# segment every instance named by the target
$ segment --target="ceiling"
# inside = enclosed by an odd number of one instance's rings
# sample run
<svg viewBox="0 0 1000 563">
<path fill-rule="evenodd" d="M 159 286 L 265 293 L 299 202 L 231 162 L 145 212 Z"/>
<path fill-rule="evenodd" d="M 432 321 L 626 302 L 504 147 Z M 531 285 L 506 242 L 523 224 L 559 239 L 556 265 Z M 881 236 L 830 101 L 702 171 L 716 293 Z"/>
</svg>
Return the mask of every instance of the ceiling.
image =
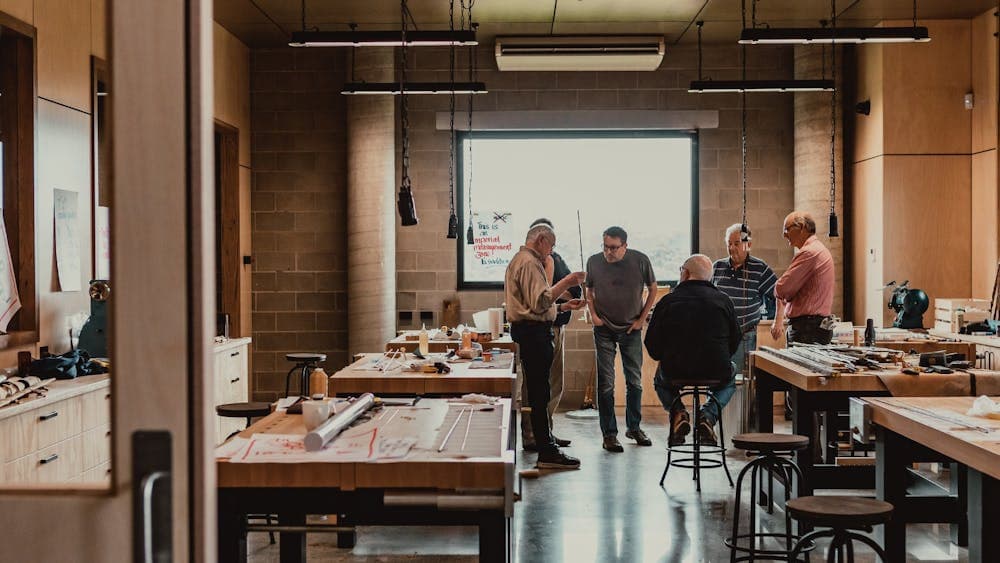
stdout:
<svg viewBox="0 0 1000 563">
<path fill-rule="evenodd" d="M 705 42 L 735 42 L 741 30 L 741 0 L 474 0 L 473 18 L 479 25 L 480 42 L 491 41 L 496 35 L 571 34 L 663 34 L 671 44 L 697 41 L 693 21 L 704 20 L 703 37 Z M 287 43 L 289 32 L 302 29 L 302 0 L 214 0 L 215 20 L 251 47 L 281 46 Z M 348 30 L 350 22 L 358 24 L 360 30 L 398 29 L 400 25 L 400 4 L 398 0 L 305 0 L 306 28 L 328 31 Z M 767 22 L 771 27 L 818 27 L 820 19 L 830 19 L 831 2 L 827 0 L 758 0 L 756 6 L 757 22 Z M 871 26 L 883 20 L 911 20 L 913 5 L 912 0 L 840 0 L 837 4 L 839 26 Z M 917 2 L 917 19 L 947 19 L 970 18 L 997 6 L 997 0 L 921 0 Z M 419 30 L 448 29 L 449 0 L 409 0 L 408 5 Z M 746 0 L 747 18 L 751 17 L 752 0 Z M 459 18 L 459 0 L 455 0 L 456 26 Z"/>
</svg>

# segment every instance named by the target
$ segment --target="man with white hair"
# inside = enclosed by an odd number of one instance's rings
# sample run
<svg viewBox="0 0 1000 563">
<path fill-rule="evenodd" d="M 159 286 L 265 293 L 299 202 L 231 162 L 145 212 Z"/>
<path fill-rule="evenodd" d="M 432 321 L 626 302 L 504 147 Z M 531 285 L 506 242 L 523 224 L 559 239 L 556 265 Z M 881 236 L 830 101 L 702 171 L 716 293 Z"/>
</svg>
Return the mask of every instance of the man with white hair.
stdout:
<svg viewBox="0 0 1000 563">
<path fill-rule="evenodd" d="M 541 468 L 577 469 L 580 464 L 578 459 L 563 454 L 552 439 L 546 407 L 550 399 L 549 375 L 553 359 L 553 323 L 559 311 L 580 309 L 586 304 L 582 299 L 574 299 L 558 305 L 555 300 L 572 286 L 582 284 L 585 279 L 585 272 L 570 273 L 550 288 L 545 264 L 556 242 L 555 234 L 548 225 L 539 224 L 529 229 L 525 243 L 510 261 L 505 274 L 505 288 L 506 314 L 511 326 L 511 337 L 519 346 L 521 364 L 527 386 L 535 444 L 539 453 L 536 465 Z"/>
<path fill-rule="evenodd" d="M 735 391 L 735 366 L 730 359 L 742 340 L 733 301 L 712 283 L 713 265 L 707 255 L 695 254 L 688 258 L 681 268 L 680 282 L 674 291 L 663 297 L 655 307 L 645 338 L 645 345 L 650 357 L 660 362 L 654 380 L 654 387 L 665 410 L 671 410 L 671 427 L 668 443 L 672 445 L 683 444 L 691 428 L 689 416 L 682 406 L 673 404 L 681 388 L 670 384 L 675 380 L 713 380 L 722 382 L 711 387 L 715 400 L 706 401 L 698 414 L 697 438 L 701 444 L 717 445 L 714 427 L 721 414 L 721 409 L 728 403 Z"/>
<path fill-rule="evenodd" d="M 775 310 L 774 290 L 777 279 L 773 271 L 763 260 L 750 255 L 751 241 L 751 230 L 738 222 L 725 230 L 725 239 L 729 256 L 715 261 L 713 268 L 713 283 L 733 301 L 742 334 L 741 343 L 732 358 L 738 373 L 744 373 L 748 353 L 756 349 L 757 337 L 757 327 L 762 317 L 762 309 L 766 311 L 768 318 L 774 318 Z"/>
<path fill-rule="evenodd" d="M 784 219 L 782 235 L 797 250 L 790 265 L 776 283 L 774 292 L 778 302 L 777 316 L 771 332 L 775 339 L 779 338 L 786 319 L 788 325 L 786 336 L 788 343 L 808 343 L 829 344 L 832 337 L 832 308 L 835 285 L 834 261 L 830 252 L 816 236 L 816 224 L 810 213 L 794 211 Z"/>
</svg>

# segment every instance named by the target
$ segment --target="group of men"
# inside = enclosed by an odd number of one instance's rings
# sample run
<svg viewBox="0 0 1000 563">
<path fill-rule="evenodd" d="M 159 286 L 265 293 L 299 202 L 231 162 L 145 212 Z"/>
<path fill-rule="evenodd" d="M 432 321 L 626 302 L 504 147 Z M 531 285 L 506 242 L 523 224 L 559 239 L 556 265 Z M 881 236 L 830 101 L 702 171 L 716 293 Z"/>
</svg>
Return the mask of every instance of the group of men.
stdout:
<svg viewBox="0 0 1000 563">
<path fill-rule="evenodd" d="M 734 224 L 724 232 L 729 256 L 714 263 L 704 254 L 691 255 L 681 267 L 678 287 L 657 302 L 657 282 L 650 260 L 644 253 L 628 248 L 627 232 L 619 226 L 604 230 L 602 251 L 588 258 L 585 272 L 572 272 L 553 249 L 557 239 L 551 221 L 539 218 L 530 227 L 524 244 L 509 263 L 505 277 L 505 298 L 512 339 L 519 344 L 522 369 L 522 402 L 530 405 L 530 417 L 522 417 L 523 448 L 538 452 L 538 468 L 575 469 L 581 462 L 560 450 L 571 442 L 552 435 L 552 417 L 563 391 L 563 330 L 573 311 L 587 307 L 591 317 L 597 361 L 597 399 L 604 450 L 622 453 L 614 407 L 615 358 L 620 352 L 626 385 L 626 437 L 645 447 L 653 444 L 641 427 L 641 385 L 642 345 L 659 365 L 654 380 L 655 391 L 671 418 L 670 445 L 683 444 L 693 425 L 678 398 L 680 381 L 709 381 L 715 398 L 706 402 L 695 420 L 696 439 L 711 445 L 718 442 L 713 428 L 734 392 L 736 375 L 744 371 L 746 354 L 756 348 L 756 331 L 763 314 L 776 316 L 771 336 L 778 339 L 785 324 L 789 342 L 830 342 L 834 276 L 832 255 L 816 237 L 816 223 L 808 213 L 795 211 L 785 218 L 782 235 L 797 251 L 788 269 L 779 279 L 764 261 L 750 255 L 751 233 L 747 225 Z M 644 342 L 641 331 L 652 309 Z"/>
</svg>

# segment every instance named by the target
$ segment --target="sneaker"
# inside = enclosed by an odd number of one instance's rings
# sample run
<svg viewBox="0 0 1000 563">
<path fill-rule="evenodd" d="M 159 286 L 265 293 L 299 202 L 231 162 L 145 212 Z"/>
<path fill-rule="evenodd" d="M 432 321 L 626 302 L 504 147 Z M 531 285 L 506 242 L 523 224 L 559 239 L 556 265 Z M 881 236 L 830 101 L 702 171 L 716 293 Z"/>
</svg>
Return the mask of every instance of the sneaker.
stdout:
<svg viewBox="0 0 1000 563">
<path fill-rule="evenodd" d="M 553 442 L 560 447 L 567 447 L 571 445 L 571 440 L 559 438 L 554 435 L 551 436 Z"/>
<path fill-rule="evenodd" d="M 623 447 L 619 441 L 616 435 L 608 435 L 603 438 L 602 448 L 610 452 L 616 453 L 620 453 L 624 451 Z"/>
<path fill-rule="evenodd" d="M 671 431 L 669 441 L 671 445 L 679 445 L 685 443 L 685 436 L 691 431 L 690 420 L 690 416 L 686 411 L 678 410 L 671 413 Z"/>
<path fill-rule="evenodd" d="M 714 429 L 714 423 L 710 423 L 707 418 L 699 417 L 697 429 L 697 439 L 701 445 L 718 446 L 718 441 Z"/>
<path fill-rule="evenodd" d="M 536 464 L 536 468 L 564 469 L 579 469 L 580 465 L 580 461 L 576 458 L 564 454 L 558 450 L 540 453 Z"/>
<path fill-rule="evenodd" d="M 640 428 L 635 430 L 630 430 L 626 432 L 625 436 L 636 441 L 638 445 L 643 446 L 651 446 L 652 442 L 648 436 Z"/>
</svg>

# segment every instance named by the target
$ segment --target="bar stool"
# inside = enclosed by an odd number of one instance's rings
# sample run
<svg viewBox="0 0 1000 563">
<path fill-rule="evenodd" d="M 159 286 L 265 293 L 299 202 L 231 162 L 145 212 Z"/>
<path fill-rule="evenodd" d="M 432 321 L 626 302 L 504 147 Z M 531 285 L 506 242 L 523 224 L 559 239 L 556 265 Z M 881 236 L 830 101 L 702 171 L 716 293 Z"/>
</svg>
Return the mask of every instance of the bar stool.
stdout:
<svg viewBox="0 0 1000 563">
<path fill-rule="evenodd" d="M 768 498 L 769 506 L 773 501 L 773 480 L 775 473 L 784 480 L 786 505 L 791 498 L 793 475 L 797 477 L 799 484 L 803 479 L 801 471 L 790 457 L 793 451 L 808 448 L 809 437 L 789 434 L 761 433 L 736 434 L 732 439 L 733 446 L 747 451 L 747 455 L 756 456 L 740 472 L 737 480 L 732 535 L 724 541 L 731 551 L 731 563 L 739 561 L 755 561 L 758 557 L 773 560 L 795 561 L 790 556 L 794 541 L 799 539 L 791 533 L 791 517 L 785 510 L 785 533 L 772 532 L 768 533 L 756 532 L 758 496 L 758 484 L 761 480 L 763 470 L 769 477 Z M 740 520 L 742 484 L 749 471 L 751 480 L 749 529 L 748 533 L 740 534 L 739 525 Z M 758 541 L 766 538 L 785 538 L 785 549 L 757 549 Z M 811 544 L 802 547 L 803 552 L 811 551 L 815 546 Z M 741 540 L 749 540 L 749 546 L 740 546 Z M 747 555 L 737 556 L 737 552 L 743 552 Z"/>
<path fill-rule="evenodd" d="M 831 562 L 835 560 L 850 563 L 854 563 L 854 553 L 852 540 L 857 540 L 869 546 L 876 552 L 883 562 L 887 561 L 885 552 L 874 540 L 851 530 L 872 531 L 874 525 L 883 524 L 890 520 L 893 508 L 890 503 L 868 498 L 848 496 L 808 496 L 790 500 L 786 504 L 786 508 L 794 519 L 805 521 L 817 526 L 831 528 L 810 532 L 801 537 L 789 556 L 792 561 L 805 549 L 806 544 L 820 537 L 831 537 L 827 560 Z"/>
<path fill-rule="evenodd" d="M 318 353 L 291 353 L 286 355 L 286 360 L 292 362 L 296 362 L 294 366 L 286 376 L 286 380 L 285 397 L 289 396 L 291 377 L 296 370 L 300 370 L 300 396 L 308 396 L 309 380 L 309 376 L 312 370 L 316 368 L 320 362 L 325 362 L 327 358 L 326 354 Z"/>
<path fill-rule="evenodd" d="M 224 417 L 241 418 L 246 418 L 246 429 L 250 426 L 253 418 L 267 416 L 271 412 L 269 403 L 263 402 L 242 402 L 217 405 L 216 410 L 217 415 Z M 247 514 L 247 521 L 252 519 L 257 520 L 263 519 L 269 525 L 277 521 L 276 516 L 265 514 Z M 269 544 L 275 544 L 274 532 L 269 532 Z M 239 433 L 241 430 L 236 430 L 229 435 L 226 440 Z"/>
<path fill-rule="evenodd" d="M 725 472 L 731 488 L 733 483 L 725 458 L 726 449 L 724 445 L 702 445 L 697 438 L 696 428 L 692 427 L 692 433 L 695 437 L 693 444 L 668 445 L 668 451 L 667 461 L 659 483 L 662 488 L 668 469 L 673 466 L 693 469 L 693 479 L 696 483 L 696 490 L 700 493 L 700 472 L 702 468 L 717 468 L 721 466 Z M 683 408 L 683 397 L 692 396 L 692 414 L 689 420 L 696 421 L 700 409 L 700 398 L 706 396 L 714 401 L 715 397 L 711 390 L 712 386 L 720 385 L 721 381 L 705 380 L 673 380 L 669 382 L 670 386 L 681 388 L 668 410 L 672 413 L 679 405 Z M 721 415 L 716 423 L 719 430 L 719 444 L 725 444 L 725 439 Z M 719 455 L 718 459 L 702 459 L 704 454 L 711 455 Z M 692 457 L 684 457 L 677 459 L 673 459 L 674 454 Z M 670 432 L 673 433 L 672 423 Z"/>
</svg>

